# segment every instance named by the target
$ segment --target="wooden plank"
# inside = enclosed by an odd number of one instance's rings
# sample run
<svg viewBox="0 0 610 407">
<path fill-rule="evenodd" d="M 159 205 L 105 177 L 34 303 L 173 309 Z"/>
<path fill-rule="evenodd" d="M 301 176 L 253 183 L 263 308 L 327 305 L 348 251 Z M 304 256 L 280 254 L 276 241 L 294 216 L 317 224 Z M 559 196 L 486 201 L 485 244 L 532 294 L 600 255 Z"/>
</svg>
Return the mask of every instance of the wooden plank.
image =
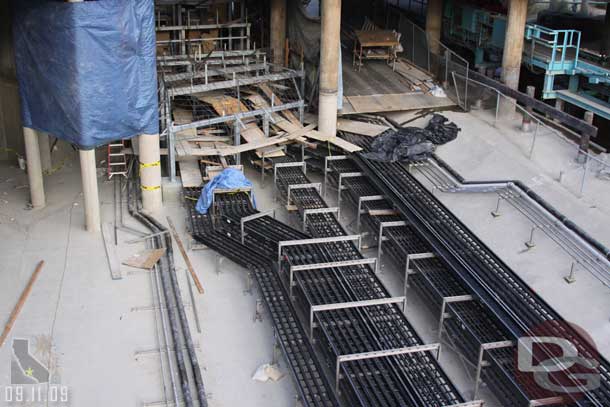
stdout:
<svg viewBox="0 0 610 407">
<path fill-rule="evenodd" d="M 375 137 L 389 129 L 388 126 L 379 125 L 370 123 L 339 118 L 337 122 L 337 128 L 338 130 L 371 137 Z"/>
<path fill-rule="evenodd" d="M 187 254 L 183 244 L 180 238 L 170 217 L 167 217 L 167 221 L 173 236 L 177 244 L 182 255 L 188 270 L 200 294 L 204 294 L 204 290 L 202 285 Z"/>
<path fill-rule="evenodd" d="M 111 274 L 111 278 L 114 280 L 122 279 L 120 263 L 116 250 L 116 246 L 113 244 L 114 240 L 113 228 L 111 223 L 102 223 L 102 234 L 106 252 L 108 262 Z"/>
<path fill-rule="evenodd" d="M 44 265 L 44 261 L 40 261 L 35 269 L 19 299 L 15 307 L 12 312 L 0 338 L 0 347 L 2 347 L 12 328 L 26 301 L 30 294 L 34 284 L 38 277 Z"/>
<path fill-rule="evenodd" d="M 128 266 L 147 270 L 151 270 L 163 255 L 164 255 L 166 251 L 165 247 L 160 249 L 150 249 L 144 250 L 133 255 L 128 258 L 122 262 L 122 264 Z"/>
<path fill-rule="evenodd" d="M 203 180 L 197 159 L 192 160 L 182 161 L 179 162 L 179 166 L 182 183 L 184 188 L 195 187 L 201 187 L 203 183 Z"/>
<path fill-rule="evenodd" d="M 456 104 L 446 97 L 437 97 L 430 95 L 426 95 L 420 92 L 410 92 L 412 93 L 378 95 L 358 96 L 348 96 L 344 97 L 344 107 L 340 114 L 369 113 L 413 110 L 429 108 L 450 107 Z"/>
</svg>

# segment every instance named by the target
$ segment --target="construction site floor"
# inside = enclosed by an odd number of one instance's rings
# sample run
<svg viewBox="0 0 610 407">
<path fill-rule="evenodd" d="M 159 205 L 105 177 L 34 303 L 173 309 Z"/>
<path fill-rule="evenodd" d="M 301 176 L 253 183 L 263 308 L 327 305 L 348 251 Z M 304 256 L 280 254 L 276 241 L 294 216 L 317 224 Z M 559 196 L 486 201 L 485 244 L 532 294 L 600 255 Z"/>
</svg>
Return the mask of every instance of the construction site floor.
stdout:
<svg viewBox="0 0 610 407">
<path fill-rule="evenodd" d="M 593 237 L 608 247 L 610 243 L 610 180 L 588 171 L 582 196 L 579 189 L 583 174 L 582 167 L 574 161 L 576 151 L 573 143 L 566 143 L 547 130 L 539 130 L 532 158 L 528 158 L 533 133 L 522 133 L 520 116 L 500 120 L 494 127 L 492 115 L 485 111 L 474 111 L 468 113 L 446 111 L 442 113 L 462 129 L 456 140 L 439 148 L 436 154 L 468 181 L 509 180 L 520 180 Z M 452 211 L 524 280 L 567 320 L 581 326 L 593 339 L 603 355 L 610 358 L 610 290 L 585 270 L 576 270 L 576 282 L 569 284 L 563 279 L 570 273 L 572 260 L 560 247 L 540 231 L 535 234 L 535 247 L 528 250 L 524 243 L 529 239 L 532 223 L 507 203 L 501 204 L 501 216 L 496 218 L 490 214 L 496 207 L 498 197 L 497 193 L 446 193 L 435 190 L 435 195 Z M 396 113 L 389 116 L 401 123 L 415 117 L 415 113 Z M 428 117 L 409 122 L 409 126 L 423 126 L 428 122 Z M 419 173 L 418 177 L 432 191 L 432 184 Z M 558 180 L 560 171 L 564 171 L 562 181 Z"/>
</svg>

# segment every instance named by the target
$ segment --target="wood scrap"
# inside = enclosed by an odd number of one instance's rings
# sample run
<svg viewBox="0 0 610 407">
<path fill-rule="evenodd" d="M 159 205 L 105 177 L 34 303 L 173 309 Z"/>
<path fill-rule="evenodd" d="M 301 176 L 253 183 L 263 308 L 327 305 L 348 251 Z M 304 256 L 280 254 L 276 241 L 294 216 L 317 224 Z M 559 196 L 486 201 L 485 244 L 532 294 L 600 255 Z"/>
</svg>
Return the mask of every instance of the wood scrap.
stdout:
<svg viewBox="0 0 610 407">
<path fill-rule="evenodd" d="M 161 257 L 165 254 L 166 250 L 164 247 L 160 249 L 147 249 L 140 252 L 136 253 L 128 258 L 122 262 L 123 265 L 146 270 L 151 270 L 157 263 Z"/>
<path fill-rule="evenodd" d="M 8 321 L 3 331 L 2 336 L 0 336 L 0 347 L 2 347 L 24 305 L 32 290 L 32 288 L 40 273 L 44 265 L 44 261 L 40 261 L 37 265 L 35 269 L 19 299 L 15 307 L 11 313 Z"/>
<path fill-rule="evenodd" d="M 204 290 L 202 285 L 187 254 L 183 244 L 172 221 L 170 217 L 167 218 L 168 225 L 172 233 L 173 237 L 177 244 L 184 260 L 188 270 L 200 294 L 204 294 Z"/>
<path fill-rule="evenodd" d="M 337 128 L 338 130 L 352 133 L 371 137 L 375 137 L 389 129 L 389 126 L 378 125 L 376 124 L 339 118 L 337 121 Z"/>
<path fill-rule="evenodd" d="M 179 161 L 179 166 L 181 179 L 183 187 L 188 188 L 196 188 L 201 187 L 203 183 L 203 179 L 201 173 L 198 162 L 195 158 L 191 160 Z M 218 165 L 215 162 L 214 165 Z"/>
<path fill-rule="evenodd" d="M 420 92 L 408 92 L 410 93 L 373 95 L 361 96 L 348 96 L 344 97 L 344 106 L 340 113 L 344 115 L 348 114 L 386 112 L 412 110 L 429 108 L 450 107 L 456 104 L 447 97 L 437 97 L 430 95 L 426 95 Z"/>
</svg>

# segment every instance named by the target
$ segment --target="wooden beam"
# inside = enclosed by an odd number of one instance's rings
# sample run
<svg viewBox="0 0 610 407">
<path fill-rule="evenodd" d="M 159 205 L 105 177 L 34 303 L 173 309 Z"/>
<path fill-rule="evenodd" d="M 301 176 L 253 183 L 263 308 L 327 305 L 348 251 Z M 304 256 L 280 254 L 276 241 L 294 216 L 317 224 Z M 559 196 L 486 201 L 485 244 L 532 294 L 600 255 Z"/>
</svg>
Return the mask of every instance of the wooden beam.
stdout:
<svg viewBox="0 0 610 407">
<path fill-rule="evenodd" d="M 180 238 L 170 217 L 168 215 L 167 219 L 168 225 L 177 244 L 190 274 L 200 294 L 204 294 L 204 290 L 202 285 L 187 254 L 183 244 Z"/>
<path fill-rule="evenodd" d="M 31 291 L 33 286 L 41 271 L 44 265 L 44 261 L 40 261 L 37 266 L 30 279 L 26 287 L 22 293 L 17 303 L 11 314 L 2 334 L 0 337 L 0 347 L 2 347 L 12 328 Z"/>
</svg>

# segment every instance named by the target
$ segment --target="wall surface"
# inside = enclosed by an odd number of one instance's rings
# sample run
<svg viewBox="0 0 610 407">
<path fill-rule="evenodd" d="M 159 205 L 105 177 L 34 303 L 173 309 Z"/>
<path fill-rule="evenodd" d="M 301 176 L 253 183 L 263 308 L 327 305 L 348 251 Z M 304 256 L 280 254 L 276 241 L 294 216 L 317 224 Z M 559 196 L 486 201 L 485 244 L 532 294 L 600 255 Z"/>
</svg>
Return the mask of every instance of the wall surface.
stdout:
<svg viewBox="0 0 610 407">
<path fill-rule="evenodd" d="M 6 152 L 6 148 L 15 150 L 20 154 L 24 154 L 24 147 L 21 126 L 19 97 L 15 71 L 14 50 L 11 31 L 11 14 L 9 2 L 0 1 L 0 160 L 14 159 L 14 153 L 10 152 Z"/>
</svg>

